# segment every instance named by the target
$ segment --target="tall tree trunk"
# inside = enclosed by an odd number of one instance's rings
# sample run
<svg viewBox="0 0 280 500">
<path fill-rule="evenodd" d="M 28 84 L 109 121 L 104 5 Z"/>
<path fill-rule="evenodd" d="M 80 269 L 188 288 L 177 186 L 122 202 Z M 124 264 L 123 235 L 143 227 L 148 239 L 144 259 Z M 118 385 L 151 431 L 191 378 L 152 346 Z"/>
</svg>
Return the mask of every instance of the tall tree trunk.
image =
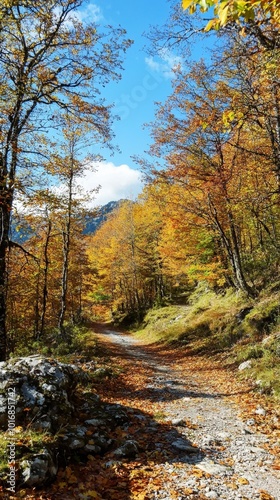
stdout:
<svg viewBox="0 0 280 500">
<path fill-rule="evenodd" d="M 6 322 L 6 247 L 5 243 L 1 240 L 0 245 L 0 360 L 3 361 L 6 359 L 7 351 L 7 345 Z"/>
<path fill-rule="evenodd" d="M 9 244 L 10 217 L 13 194 L 13 188 L 9 189 L 7 186 L 7 172 L 5 160 L 1 153 L 0 160 L 0 235 L 0 361 L 5 361 L 7 354 L 7 342 L 6 319 L 7 297 L 7 268 L 6 257 Z M 14 172 L 14 166 L 11 170 Z"/>
<path fill-rule="evenodd" d="M 9 245 L 10 214 L 10 208 L 8 208 L 7 201 L 5 204 L 5 200 L 1 203 L 3 199 L 3 195 L 1 196 L 2 192 L 0 195 L 0 204 L 2 205 L 0 208 L 0 222 L 1 226 L 0 241 L 0 360 L 5 360 L 7 353 L 7 343 L 6 320 L 7 296 L 7 266 L 6 264 L 7 252 Z"/>
<path fill-rule="evenodd" d="M 249 297 L 254 297 L 254 290 L 250 287 L 245 278 L 239 249 L 239 245 L 232 213 L 228 209 L 227 216 L 229 224 L 229 228 L 230 236 L 228 237 L 225 232 L 221 224 L 218 216 L 217 211 L 212 201 L 210 196 L 208 196 L 209 206 L 211 210 L 213 219 L 215 226 L 218 231 L 220 235 L 221 241 L 224 246 L 228 256 L 231 267 L 233 272 L 234 280 L 236 288 L 244 291 Z"/>
<path fill-rule="evenodd" d="M 63 262 L 62 277 L 61 288 L 60 309 L 58 325 L 59 331 L 61 336 L 65 338 L 64 320 L 65 322 L 66 305 L 68 282 L 69 256 L 70 248 L 70 236 L 72 217 L 72 204 L 73 190 L 74 168 L 73 170 L 74 163 L 74 159 L 72 156 L 71 161 L 70 172 L 69 174 L 68 195 L 67 216 L 65 229 L 63 232 Z"/>
<path fill-rule="evenodd" d="M 47 228 L 46 239 L 44 247 L 44 266 L 43 279 L 42 302 L 42 309 L 41 314 L 40 329 L 38 332 L 38 338 L 42 337 L 44 333 L 45 323 L 46 310 L 47 306 L 48 290 L 48 277 L 49 263 L 48 250 L 50 239 L 51 232 L 52 228 L 52 224 L 51 220 L 48 220 L 48 224 Z"/>
<path fill-rule="evenodd" d="M 64 325 L 66 308 L 67 289 L 68 281 L 68 274 L 69 254 L 69 250 L 70 236 L 66 229 L 63 233 L 63 264 L 62 275 L 61 288 L 60 309 L 58 326 L 61 336 L 63 337 L 65 333 L 64 329 Z M 68 222 L 67 227 L 70 227 Z"/>
<path fill-rule="evenodd" d="M 40 277 L 41 273 L 40 264 L 38 264 L 38 273 L 36 283 L 36 288 L 35 292 L 36 296 L 35 298 L 34 313 L 34 338 L 38 340 L 40 337 L 39 331 L 40 325 L 39 327 L 40 319 L 40 304 L 39 306 L 40 298 Z"/>
</svg>

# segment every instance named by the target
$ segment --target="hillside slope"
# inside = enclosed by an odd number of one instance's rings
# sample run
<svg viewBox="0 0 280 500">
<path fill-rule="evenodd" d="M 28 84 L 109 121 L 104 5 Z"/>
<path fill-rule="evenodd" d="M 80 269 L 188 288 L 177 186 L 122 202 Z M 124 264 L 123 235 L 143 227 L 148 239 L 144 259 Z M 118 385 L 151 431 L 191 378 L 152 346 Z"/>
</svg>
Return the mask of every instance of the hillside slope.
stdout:
<svg viewBox="0 0 280 500">
<path fill-rule="evenodd" d="M 263 293 L 258 300 L 249 299 L 231 289 L 224 294 L 216 294 L 210 290 L 199 287 L 191 296 L 186 306 L 178 306 L 174 305 L 151 310 L 146 316 L 140 330 L 136 334 L 150 343 L 158 342 L 175 345 L 181 350 L 187 350 L 193 354 L 205 354 L 222 358 L 226 364 L 240 367 L 240 376 L 251 379 L 259 391 L 279 397 L 280 393 L 280 336 L 279 317 L 280 292 Z"/>
</svg>

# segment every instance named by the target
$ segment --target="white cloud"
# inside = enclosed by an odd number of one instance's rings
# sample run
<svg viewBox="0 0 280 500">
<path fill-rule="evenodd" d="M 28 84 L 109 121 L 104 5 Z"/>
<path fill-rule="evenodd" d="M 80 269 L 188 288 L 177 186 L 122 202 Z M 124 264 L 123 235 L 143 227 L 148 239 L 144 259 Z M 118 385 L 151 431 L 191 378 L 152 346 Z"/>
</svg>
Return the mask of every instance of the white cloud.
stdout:
<svg viewBox="0 0 280 500">
<path fill-rule="evenodd" d="M 124 164 L 118 166 L 111 162 L 107 162 L 95 162 L 92 166 L 95 171 L 88 170 L 83 177 L 78 180 L 79 185 L 86 190 L 90 190 L 94 189 L 98 186 L 101 186 L 99 192 L 93 195 L 94 199 L 90 205 L 93 207 L 99 205 L 103 205 L 111 201 L 116 201 L 123 198 L 134 199 L 142 191 L 143 187 L 141 180 L 141 173 Z"/>
<path fill-rule="evenodd" d="M 155 61 L 153 57 L 146 57 L 145 60 L 146 63 L 150 70 L 151 69 L 153 71 L 160 72 L 161 70 L 162 64 L 159 64 L 161 63 Z"/>
<path fill-rule="evenodd" d="M 174 77 L 174 70 L 179 67 L 182 67 L 183 61 L 181 57 L 174 54 L 168 49 L 163 49 L 159 51 L 158 55 L 160 62 L 156 61 L 154 57 L 145 57 L 145 61 L 150 70 L 155 71 L 153 72 L 161 73 L 165 78 L 169 79 Z"/>
<path fill-rule="evenodd" d="M 111 162 L 102 161 L 104 162 L 93 162 L 88 170 L 85 170 L 83 177 L 77 178 L 76 189 L 77 196 L 82 197 L 90 193 L 89 197 L 90 201 L 85 204 L 90 209 L 95 207 L 104 205 L 111 201 L 117 201 L 121 199 L 127 199 L 134 200 L 141 192 L 143 188 L 143 184 L 141 178 L 141 173 L 124 164 L 118 166 Z M 26 199 L 17 194 L 14 201 L 13 206 L 14 213 L 29 214 L 37 214 L 44 211 L 44 205 L 40 206 L 42 207 L 29 205 Z M 68 191 L 67 186 L 63 183 L 49 186 L 51 192 L 58 196 L 67 195 Z M 96 192 L 97 187 L 101 188 Z"/>
<path fill-rule="evenodd" d="M 73 20 L 75 19 L 82 23 L 98 23 L 104 19 L 103 14 L 100 7 L 93 3 L 91 3 L 84 8 L 70 13 L 66 18 L 64 22 L 65 26 L 71 29 L 73 26 Z M 57 16 L 61 16 L 61 8 L 57 8 L 53 10 Z"/>
<path fill-rule="evenodd" d="M 81 9 L 76 15 L 80 21 L 87 21 L 96 23 L 101 21 L 103 19 L 103 15 L 100 7 L 93 3 L 88 4 L 85 9 Z"/>
</svg>

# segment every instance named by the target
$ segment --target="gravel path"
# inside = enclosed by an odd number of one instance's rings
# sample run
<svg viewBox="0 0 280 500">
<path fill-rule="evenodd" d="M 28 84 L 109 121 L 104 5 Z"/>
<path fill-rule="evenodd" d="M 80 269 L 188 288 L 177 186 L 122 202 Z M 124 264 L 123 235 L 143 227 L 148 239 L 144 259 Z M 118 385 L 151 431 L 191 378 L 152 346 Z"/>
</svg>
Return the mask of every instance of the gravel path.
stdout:
<svg viewBox="0 0 280 500">
<path fill-rule="evenodd" d="M 147 499 L 151 500 L 162 499 L 174 499 L 170 491 L 182 492 L 181 496 L 175 496 L 181 500 L 190 499 L 263 500 L 280 500 L 280 472 L 271 468 L 275 458 L 264 447 L 269 442 L 268 437 L 255 431 L 253 418 L 245 422 L 240 419 L 235 401 L 217 389 L 217 382 L 205 377 L 204 372 L 189 372 L 180 363 L 170 364 L 166 358 L 161 359 L 159 355 L 154 355 L 132 336 L 119 333 L 112 330 L 105 330 L 104 333 L 107 341 L 124 349 L 127 356 L 148 367 L 146 373 L 153 373 L 148 378 L 146 389 L 150 390 L 154 401 L 159 405 L 167 420 L 171 422 L 175 433 L 170 432 L 170 443 L 174 451 L 174 458 L 163 464 L 154 464 L 158 469 L 158 475 L 165 478 L 164 487 L 155 490 L 151 483 Z M 256 411 L 265 418 L 265 409 L 260 407 Z"/>
</svg>

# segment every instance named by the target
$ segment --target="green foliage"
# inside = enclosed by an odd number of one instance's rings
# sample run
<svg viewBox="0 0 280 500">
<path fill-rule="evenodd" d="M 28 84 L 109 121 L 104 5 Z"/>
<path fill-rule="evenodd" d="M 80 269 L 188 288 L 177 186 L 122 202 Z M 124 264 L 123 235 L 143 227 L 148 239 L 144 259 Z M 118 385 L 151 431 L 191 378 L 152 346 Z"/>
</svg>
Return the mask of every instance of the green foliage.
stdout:
<svg viewBox="0 0 280 500">
<path fill-rule="evenodd" d="M 271 294 L 269 289 L 266 295 L 264 290 L 262 300 L 258 301 L 250 301 L 243 295 L 230 290 L 223 294 L 217 294 L 204 283 L 200 283 L 189 299 L 187 306 L 171 306 L 152 310 L 147 314 L 140 330 L 136 333 L 150 343 L 159 341 L 166 344 L 176 344 L 180 349 L 184 349 L 193 354 L 214 355 L 218 353 L 223 353 L 224 363 L 237 366 L 244 361 L 253 360 L 252 367 L 240 373 L 240 377 L 251 378 L 258 390 L 278 396 L 280 395 L 280 374 L 279 370 L 280 348 L 279 317 L 279 292 Z"/>
<path fill-rule="evenodd" d="M 248 334 L 253 338 L 257 339 L 261 339 L 265 335 L 272 331 L 275 326 L 279 320 L 280 310 L 280 293 L 276 293 L 263 298 L 254 305 L 254 307 L 246 317 L 244 320 L 243 325 L 244 332 Z"/>
<path fill-rule="evenodd" d="M 96 354 L 97 348 L 97 343 L 93 331 L 87 327 L 79 325 L 66 324 L 65 333 L 67 337 L 67 340 L 59 335 L 58 329 L 51 329 L 41 340 L 33 341 L 30 339 L 27 344 L 20 343 L 17 347 L 13 355 L 18 356 L 27 356 L 31 354 L 41 354 L 45 356 L 51 356 L 66 360 L 74 354 L 87 357 L 90 360 Z"/>
<path fill-rule="evenodd" d="M 257 22 L 261 18 L 266 18 L 270 20 L 271 24 L 279 25 L 280 17 L 280 9 L 278 0 L 236 0 L 232 1 L 220 0 L 182 0 L 182 7 L 189 10 L 190 14 L 195 13 L 198 7 L 202 13 L 209 11 L 210 7 L 214 9 L 214 18 L 208 22 L 205 28 L 206 31 L 213 29 L 217 30 L 229 23 L 234 22 L 240 25 L 240 21 L 244 21 L 247 23 L 255 21 Z"/>
<path fill-rule="evenodd" d="M 250 345 L 246 347 L 244 347 L 240 350 L 237 353 L 236 359 L 238 363 L 239 363 L 252 359 L 259 359 L 263 357 L 264 355 L 264 350 L 261 345 L 256 344 L 258 345 Z"/>
<path fill-rule="evenodd" d="M 23 448 L 26 455 L 29 451 L 33 453 L 37 453 L 43 448 L 49 444 L 55 442 L 56 437 L 46 432 L 31 430 L 30 428 L 24 429 L 18 426 L 15 430 L 16 432 L 14 438 L 15 445 L 16 449 L 16 459 Z M 7 476 L 9 471 L 8 465 L 8 445 L 11 441 L 11 437 L 6 433 L 1 432 L 0 435 L 0 475 L 2 480 Z"/>
<path fill-rule="evenodd" d="M 167 416 L 163 411 L 158 411 L 153 414 L 154 421 L 155 420 L 159 422 L 163 422 L 162 421 L 164 422 L 166 420 Z"/>
<path fill-rule="evenodd" d="M 219 350 L 232 344 L 240 338 L 240 330 L 234 331 L 228 326 L 235 322 L 236 315 L 244 303 L 244 297 L 233 290 L 229 290 L 223 294 L 217 294 L 204 283 L 200 283 L 196 289 L 190 296 L 188 301 L 188 305 L 182 306 L 170 306 L 159 309 L 151 310 L 146 316 L 143 323 L 143 328 L 137 333 L 152 342 L 158 340 L 166 343 L 177 342 L 186 345 L 192 344 L 193 349 L 200 352 L 210 350 L 212 351 Z"/>
<path fill-rule="evenodd" d="M 276 397 L 280 397 L 280 378 L 279 357 L 275 356 L 273 352 L 269 349 L 262 349 L 262 357 L 257 358 L 250 369 L 246 370 L 240 374 L 240 378 L 250 378 L 255 386 L 256 390 L 266 394 L 270 394 Z"/>
</svg>

